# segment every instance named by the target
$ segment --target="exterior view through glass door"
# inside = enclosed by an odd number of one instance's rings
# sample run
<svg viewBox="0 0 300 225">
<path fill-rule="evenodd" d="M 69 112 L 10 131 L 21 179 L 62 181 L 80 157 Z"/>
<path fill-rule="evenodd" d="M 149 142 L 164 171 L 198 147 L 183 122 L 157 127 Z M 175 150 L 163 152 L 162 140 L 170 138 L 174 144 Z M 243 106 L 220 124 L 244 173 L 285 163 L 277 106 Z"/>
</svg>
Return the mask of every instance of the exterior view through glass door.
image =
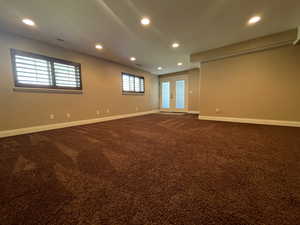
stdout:
<svg viewBox="0 0 300 225">
<path fill-rule="evenodd" d="M 187 96 L 187 81 L 186 76 L 175 76 L 177 77 L 161 78 L 160 83 L 160 88 L 161 104 L 160 109 L 161 111 L 176 112 L 186 112 L 188 107 Z"/>
</svg>

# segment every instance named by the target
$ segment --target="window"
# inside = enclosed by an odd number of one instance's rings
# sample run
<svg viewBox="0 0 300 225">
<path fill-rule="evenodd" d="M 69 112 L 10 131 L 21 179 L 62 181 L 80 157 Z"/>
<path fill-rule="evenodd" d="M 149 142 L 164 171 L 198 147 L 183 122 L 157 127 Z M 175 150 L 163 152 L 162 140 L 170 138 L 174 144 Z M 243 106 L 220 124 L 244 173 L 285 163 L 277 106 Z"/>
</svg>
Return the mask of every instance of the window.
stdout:
<svg viewBox="0 0 300 225">
<path fill-rule="evenodd" d="M 41 88 L 60 89 L 75 89 L 82 90 L 81 75 L 81 64 L 45 56 L 12 49 L 11 52 L 13 69 L 15 78 L 15 86 L 18 87 Z"/>
<path fill-rule="evenodd" d="M 144 78 L 142 77 L 137 76 L 125 73 L 122 73 L 122 79 L 123 93 L 144 93 Z"/>
</svg>

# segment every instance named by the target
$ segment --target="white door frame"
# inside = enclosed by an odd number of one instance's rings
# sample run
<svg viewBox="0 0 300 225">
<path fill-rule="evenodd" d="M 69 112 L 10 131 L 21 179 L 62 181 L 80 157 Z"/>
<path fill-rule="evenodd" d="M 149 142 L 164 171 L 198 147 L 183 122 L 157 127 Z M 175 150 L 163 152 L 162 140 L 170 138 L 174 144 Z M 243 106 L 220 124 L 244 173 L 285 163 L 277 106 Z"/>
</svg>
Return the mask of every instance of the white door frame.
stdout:
<svg viewBox="0 0 300 225">
<path fill-rule="evenodd" d="M 168 77 L 164 78 L 160 78 L 160 111 L 169 112 L 188 112 L 188 95 L 189 91 L 188 86 L 189 86 L 188 81 L 188 76 L 186 75 L 180 75 L 176 76 Z M 176 109 L 176 81 L 178 80 L 185 80 L 185 108 L 183 109 Z M 162 107 L 162 83 L 167 81 L 170 82 L 170 108 L 167 109 L 163 108 Z"/>
</svg>

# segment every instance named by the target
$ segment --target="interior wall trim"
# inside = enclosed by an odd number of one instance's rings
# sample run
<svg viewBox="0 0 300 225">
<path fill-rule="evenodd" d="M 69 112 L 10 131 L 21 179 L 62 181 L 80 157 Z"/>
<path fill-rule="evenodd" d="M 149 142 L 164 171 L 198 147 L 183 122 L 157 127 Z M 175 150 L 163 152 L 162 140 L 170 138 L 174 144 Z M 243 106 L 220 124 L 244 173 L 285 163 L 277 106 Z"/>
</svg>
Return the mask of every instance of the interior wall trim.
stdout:
<svg viewBox="0 0 300 225">
<path fill-rule="evenodd" d="M 232 57 L 236 57 L 248 54 L 257 53 L 255 52 L 265 51 L 290 45 L 294 45 L 293 44 L 297 36 L 297 29 L 291 29 L 286 31 L 257 38 L 240 42 L 238 43 L 232 44 L 217 48 L 196 53 L 193 53 L 190 57 L 190 61 L 193 62 L 207 63 L 213 61 L 221 60 Z"/>
<path fill-rule="evenodd" d="M 229 122 L 242 123 L 255 124 L 268 125 L 283 126 L 296 127 L 300 127 L 300 121 L 291 121 L 273 120 L 256 119 L 242 118 L 226 117 L 222 117 L 204 116 L 200 116 L 199 114 L 199 119 L 202 120 L 207 120 L 218 121 Z"/>
<path fill-rule="evenodd" d="M 158 110 L 152 110 L 150 111 L 140 112 L 136 113 L 126 114 L 116 115 L 104 117 L 85 120 L 67 122 L 65 123 L 58 123 L 46 125 L 36 126 L 24 128 L 9 130 L 0 131 L 0 138 L 19 135 L 26 134 L 34 133 L 44 131 L 63 128 L 83 125 L 96 123 L 114 120 L 132 117 L 150 114 L 157 113 L 160 111 Z"/>
<path fill-rule="evenodd" d="M 207 63 L 215 61 L 222 60 L 229 58 L 236 57 L 249 54 L 265 51 L 286 46 L 291 45 L 293 44 L 294 40 L 289 40 L 287 41 L 283 41 L 266 45 L 254 48 L 246 49 L 244 49 L 240 51 L 234 52 L 220 56 L 216 57 L 209 58 L 202 61 L 200 62 L 203 63 Z"/>
</svg>

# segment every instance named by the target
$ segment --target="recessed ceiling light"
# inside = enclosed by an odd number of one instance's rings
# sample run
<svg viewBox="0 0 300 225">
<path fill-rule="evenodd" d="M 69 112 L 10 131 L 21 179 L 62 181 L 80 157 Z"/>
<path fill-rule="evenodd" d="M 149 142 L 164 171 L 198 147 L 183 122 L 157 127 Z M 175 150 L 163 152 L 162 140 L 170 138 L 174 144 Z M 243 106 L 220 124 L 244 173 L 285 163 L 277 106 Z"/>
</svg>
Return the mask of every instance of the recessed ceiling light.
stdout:
<svg viewBox="0 0 300 225">
<path fill-rule="evenodd" d="M 261 17 L 259 16 L 255 16 L 251 18 L 250 18 L 248 22 L 249 25 L 252 25 L 258 23 L 261 19 Z"/>
<path fill-rule="evenodd" d="M 136 58 L 135 57 L 131 57 L 130 60 L 132 61 L 136 61 Z"/>
<path fill-rule="evenodd" d="M 96 44 L 95 47 L 96 49 L 101 50 L 103 49 L 103 46 L 99 44 Z"/>
<path fill-rule="evenodd" d="M 145 25 L 149 25 L 151 21 L 150 20 L 149 18 L 145 17 L 141 19 L 141 24 L 147 26 Z"/>
<path fill-rule="evenodd" d="M 26 18 L 22 20 L 23 23 L 29 26 L 35 26 L 35 22 L 34 21 L 27 18 Z"/>
<path fill-rule="evenodd" d="M 180 45 L 180 44 L 176 42 L 172 44 L 173 49 L 174 48 L 178 48 Z"/>
<path fill-rule="evenodd" d="M 182 66 L 184 64 L 182 62 L 178 62 L 177 64 L 178 66 Z"/>
<path fill-rule="evenodd" d="M 156 69 L 161 70 L 162 70 L 162 67 L 159 67 Z"/>
</svg>

